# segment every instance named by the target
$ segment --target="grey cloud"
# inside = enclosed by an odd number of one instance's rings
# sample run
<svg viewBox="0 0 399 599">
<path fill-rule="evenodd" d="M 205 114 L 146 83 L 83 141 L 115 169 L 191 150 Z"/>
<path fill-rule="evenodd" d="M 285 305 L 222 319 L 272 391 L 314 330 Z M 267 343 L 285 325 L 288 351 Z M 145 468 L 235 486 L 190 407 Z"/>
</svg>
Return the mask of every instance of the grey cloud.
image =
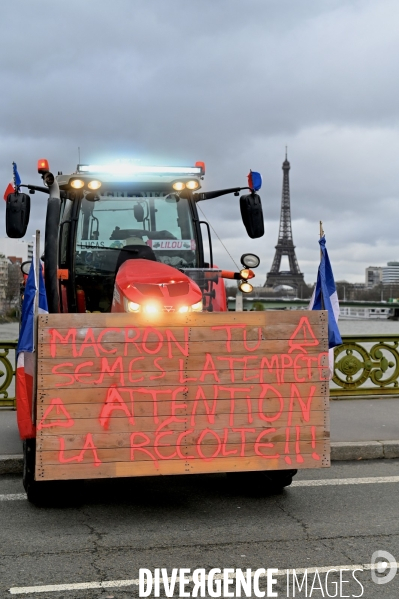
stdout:
<svg viewBox="0 0 399 599">
<path fill-rule="evenodd" d="M 62 2 L 17 0 L 2 3 L 0 15 L 5 26 L 0 43 L 0 79 L 3 91 L 0 109 L 0 176 L 5 188 L 10 178 L 12 160 L 16 160 L 24 180 L 39 181 L 35 169 L 37 157 L 48 157 L 54 170 L 73 171 L 77 162 L 77 149 L 80 145 L 84 161 L 141 156 L 143 162 L 189 163 L 205 159 L 208 167 L 206 188 L 244 185 L 249 168 L 261 170 L 265 181 L 262 191 L 266 224 L 265 238 L 249 241 L 240 220 L 237 197 L 204 203 L 203 209 L 237 260 L 241 251 L 256 251 L 261 255 L 263 272 L 269 270 L 277 239 L 284 145 L 290 146 L 293 227 L 299 262 L 307 280 L 314 281 L 318 257 L 317 239 L 318 219 L 325 220 L 331 257 L 339 278 L 361 278 L 367 262 L 383 263 L 399 255 L 396 239 L 398 192 L 397 157 L 399 148 L 397 59 L 399 43 L 396 0 L 227 0 L 191 2 L 184 0 L 85 0 Z M 43 225 L 46 199 L 35 194 L 29 235 Z M 232 266 L 216 239 L 215 254 L 221 266 Z"/>
</svg>

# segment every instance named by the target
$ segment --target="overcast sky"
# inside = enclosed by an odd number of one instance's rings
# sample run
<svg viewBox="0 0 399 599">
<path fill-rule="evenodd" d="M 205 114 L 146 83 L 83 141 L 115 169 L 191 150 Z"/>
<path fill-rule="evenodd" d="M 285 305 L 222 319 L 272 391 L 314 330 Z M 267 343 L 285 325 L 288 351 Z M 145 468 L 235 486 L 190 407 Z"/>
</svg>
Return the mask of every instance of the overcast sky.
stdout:
<svg viewBox="0 0 399 599">
<path fill-rule="evenodd" d="M 0 175 L 4 190 L 10 180 L 12 160 L 17 162 L 22 181 L 41 184 L 35 170 L 37 158 L 48 157 L 52 171 L 73 172 L 81 146 L 81 162 L 103 161 L 129 157 L 141 159 L 143 164 L 194 164 L 198 159 L 207 162 L 204 189 L 245 185 L 249 169 L 261 171 L 264 183 L 261 192 L 265 221 L 265 237 L 250 241 L 240 220 L 238 198 L 229 195 L 200 205 L 236 261 L 243 252 L 253 251 L 262 257 L 256 284 L 263 284 L 272 262 L 278 232 L 284 153 L 286 144 L 291 165 L 290 176 L 294 242 L 300 267 L 308 283 L 315 281 L 319 254 L 318 243 L 319 219 L 323 221 L 336 280 L 364 281 L 364 267 L 399 259 L 399 1 L 391 0 L 1 0 L 0 15 L 3 26 L 0 41 Z M 37 227 L 44 231 L 46 198 L 41 194 L 32 195 L 32 215 L 27 240 Z M 225 251 L 215 238 L 216 263 L 227 269 L 233 266 Z M 0 235 L 5 237 L 3 202 Z"/>
</svg>

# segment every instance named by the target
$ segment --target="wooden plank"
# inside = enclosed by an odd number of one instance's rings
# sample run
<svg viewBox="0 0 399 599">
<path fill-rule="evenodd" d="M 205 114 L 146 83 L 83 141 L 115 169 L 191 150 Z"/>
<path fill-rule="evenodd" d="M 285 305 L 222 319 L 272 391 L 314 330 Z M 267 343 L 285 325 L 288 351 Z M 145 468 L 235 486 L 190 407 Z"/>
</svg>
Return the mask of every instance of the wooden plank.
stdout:
<svg viewBox="0 0 399 599">
<path fill-rule="evenodd" d="M 109 421 L 104 420 L 110 432 L 124 432 L 129 433 L 141 431 L 148 432 L 154 432 L 162 426 L 162 430 L 183 431 L 189 429 L 192 423 L 195 428 L 206 428 L 210 426 L 217 428 L 235 427 L 251 427 L 257 425 L 266 426 L 266 421 L 262 419 L 255 413 L 250 416 L 244 413 L 231 414 L 216 414 L 213 420 L 206 414 L 196 414 L 194 419 L 178 415 L 179 421 L 168 418 L 160 417 L 157 423 L 152 416 L 136 416 L 132 425 L 127 417 L 116 417 L 115 411 Z M 59 425 L 47 426 L 38 431 L 38 436 L 59 435 L 72 432 L 77 433 L 103 433 L 105 429 L 98 418 L 79 418 L 73 419 L 73 427 L 63 426 L 65 421 L 61 420 Z M 307 419 L 300 411 L 291 413 L 291 415 L 286 411 L 282 413 L 278 421 L 271 421 L 269 426 L 285 427 L 289 425 L 294 426 L 329 426 L 329 420 L 328 413 L 324 410 L 312 411 L 311 419 Z M 276 413 L 267 414 L 263 415 L 273 418 Z M 51 420 L 46 420 L 46 424 L 50 424 Z"/>
<path fill-rule="evenodd" d="M 109 387 L 88 387 L 84 392 L 77 392 L 75 388 L 50 389 L 40 390 L 38 394 L 38 406 L 48 406 L 55 397 L 61 397 L 64 404 L 88 403 L 97 404 L 100 410 L 107 398 Z M 175 396 L 175 401 L 191 402 L 203 395 L 211 403 L 216 396 L 218 404 L 225 400 L 231 401 L 231 394 L 228 387 L 216 385 L 200 385 L 201 396 L 198 392 L 198 385 L 188 387 L 188 392 L 184 391 L 187 387 L 183 384 L 183 390 Z M 295 387 L 300 390 L 301 396 L 305 401 L 313 393 L 312 407 L 316 406 L 317 398 L 322 398 L 323 408 L 328 408 L 329 404 L 328 382 L 317 382 L 315 383 L 303 383 Z M 141 387 L 116 387 L 124 401 L 131 403 L 132 393 L 136 407 L 146 402 L 154 403 L 153 394 L 137 390 Z M 275 387 L 283 399 L 290 399 L 292 392 L 292 385 L 287 383 Z M 278 405 L 277 395 L 271 390 L 264 395 L 267 400 L 267 404 L 271 409 Z M 258 385 L 251 385 L 251 401 L 257 402 L 262 393 L 262 387 Z M 171 408 L 172 392 L 165 396 L 160 395 L 156 401 L 159 406 L 164 402 Z M 247 407 L 245 391 L 245 398 L 236 395 L 236 404 L 239 405 L 244 402 Z M 298 401 L 294 401 L 294 411 L 299 408 Z M 198 405 L 203 405 L 203 401 L 199 401 Z M 171 387 L 174 391 L 176 386 Z"/>
<path fill-rule="evenodd" d="M 222 454 L 223 449 L 225 457 L 238 456 L 250 458 L 258 456 L 252 444 L 248 443 L 244 445 L 238 442 L 224 445 L 208 444 L 202 443 L 200 447 L 193 444 L 179 447 L 180 454 L 177 453 L 175 447 L 162 445 L 155 450 L 154 446 L 148 445 L 144 448 L 114 447 L 110 449 L 104 448 L 100 449 L 96 448 L 96 460 L 102 463 L 111 462 L 129 462 L 134 461 L 155 463 L 164 460 L 180 461 L 186 459 L 197 459 L 202 458 L 204 462 L 213 459 L 215 455 Z M 60 464 L 60 450 L 37 451 L 38 469 L 44 464 Z M 324 447 L 324 438 L 316 440 L 315 444 L 309 441 L 300 442 L 300 453 L 301 457 L 321 452 Z M 258 450 L 265 456 L 285 455 L 286 441 L 273 443 L 272 445 Z M 79 450 L 62 450 L 62 460 L 68 461 L 79 456 Z M 95 468 L 92 450 L 87 450 L 86 460 Z M 296 455 L 294 449 L 292 455 Z"/>
<path fill-rule="evenodd" d="M 104 337 L 99 338 L 104 332 L 105 327 L 97 328 L 91 328 L 87 324 L 82 328 L 63 328 L 59 329 L 54 327 L 40 329 L 38 343 L 66 343 L 75 340 L 77 345 L 86 342 L 104 343 L 112 341 L 122 343 L 141 343 L 152 348 L 162 343 L 167 344 L 168 340 L 156 326 L 147 329 L 131 326 L 126 328 L 116 327 L 111 327 Z M 282 324 L 278 322 L 266 326 L 259 326 L 256 332 L 252 331 L 247 345 L 254 351 L 258 343 L 258 334 L 264 341 L 283 340 L 291 339 L 297 328 L 298 324 Z M 194 342 L 209 341 L 215 332 L 226 347 L 229 341 L 228 333 L 224 328 L 222 332 L 214 330 L 212 326 L 208 328 L 202 327 L 200 329 L 190 328 L 187 334 Z M 312 324 L 311 328 L 316 338 L 323 337 L 328 330 L 326 324 Z M 244 339 L 243 333 L 246 329 L 240 328 L 231 331 L 231 341 L 238 341 L 243 343 Z M 182 329 L 171 327 L 171 332 L 180 344 L 185 340 Z"/>
<path fill-rule="evenodd" d="M 154 401 L 140 401 L 137 397 L 131 402 L 125 394 L 124 405 L 120 403 L 118 396 L 118 403 L 106 404 L 98 404 L 93 402 L 68 404 L 67 411 L 71 418 L 76 419 L 82 418 L 99 419 L 101 414 L 110 413 L 112 418 L 126 418 L 128 413 L 135 417 L 145 416 L 163 418 L 169 417 L 174 413 L 179 419 L 185 416 L 189 419 L 191 415 L 211 413 L 220 415 L 225 414 L 261 414 L 267 417 L 273 417 L 283 411 L 289 413 L 303 412 L 307 411 L 294 396 L 291 407 L 290 397 L 279 399 L 275 395 L 262 399 L 246 398 L 244 393 L 240 398 L 236 393 L 234 399 L 227 399 L 187 400 L 182 393 L 172 404 L 171 399 L 172 394 L 167 394 L 170 398 L 161 395 Z M 51 403 L 42 404 L 38 406 L 37 414 L 39 420 L 54 421 L 59 422 L 64 413 L 57 408 L 58 401 L 54 408 Z M 326 398 L 313 395 L 310 400 L 308 410 L 310 415 L 317 411 L 323 411 L 326 407 Z M 144 393 L 139 396 L 144 396 L 147 400 L 149 395 Z M 308 403 L 308 397 L 304 402 L 305 407 Z"/>
<path fill-rule="evenodd" d="M 60 431 L 59 435 L 44 435 L 37 438 L 37 449 L 40 451 L 59 451 L 60 447 L 60 437 L 64 439 L 63 447 L 67 450 L 81 450 L 85 444 L 86 438 L 86 434 L 70 434 L 66 431 Z M 103 433 L 92 434 L 92 439 L 94 444 L 97 449 L 128 448 L 132 446 L 131 434 L 110 432 Z M 260 432 L 270 430 L 269 434 L 265 437 L 264 441 L 269 443 L 286 442 L 286 427 L 273 428 L 265 426 L 261 428 L 257 427 L 254 432 L 250 431 L 245 434 L 246 443 L 254 443 Z M 322 425 L 314 427 L 307 426 L 301 427 L 300 436 L 301 442 L 324 439 L 330 438 L 330 433 L 328 429 Z M 219 436 L 223 440 L 226 435 L 226 445 L 241 441 L 241 433 L 230 430 L 226 433 L 226 429 L 218 429 L 212 428 Z M 202 431 L 197 429 L 184 436 L 185 445 L 192 446 L 197 444 Z M 210 434 L 204 437 L 201 442 L 205 445 L 215 445 L 218 443 L 216 437 Z M 173 435 L 168 436 L 160 439 L 160 444 L 171 442 Z"/>
<path fill-rule="evenodd" d="M 165 372 L 165 377 L 152 379 L 148 373 L 141 374 L 133 373 L 129 374 L 117 371 L 113 374 L 105 373 L 92 373 L 88 364 L 87 369 L 80 369 L 78 377 L 71 374 L 38 374 L 37 380 L 38 390 L 45 389 L 61 389 L 72 385 L 77 390 L 84 390 L 94 385 L 108 388 L 113 385 L 121 386 L 142 387 L 170 388 L 188 384 L 195 385 L 211 384 L 241 386 L 246 388 L 257 381 L 251 379 L 260 371 L 228 370 L 218 370 L 216 374 L 208 374 L 198 377 L 198 371 L 190 371 L 183 373 L 181 380 L 177 379 L 176 372 Z M 280 376 L 278 372 L 261 371 L 260 376 L 261 382 L 265 384 L 278 385 L 282 383 L 322 382 L 329 379 L 329 368 L 312 369 L 311 376 L 304 377 L 302 371 L 299 373 L 291 369 L 286 371 Z M 192 379 L 187 383 L 186 378 Z M 244 372 L 246 376 L 243 378 Z"/>
<path fill-rule="evenodd" d="M 82 327 L 67 326 L 67 319 L 60 328 L 51 326 L 40 329 L 39 342 L 47 344 L 54 343 L 70 343 L 74 340 L 80 343 L 87 343 L 95 341 L 102 345 L 109 343 L 147 344 L 153 342 L 177 343 L 184 344 L 188 340 L 192 343 L 199 343 L 210 340 L 225 343 L 225 348 L 228 342 L 238 341 L 246 344 L 248 351 L 253 351 L 260 341 L 271 341 L 280 339 L 276 334 L 280 329 L 284 331 L 281 339 L 287 339 L 286 331 L 296 331 L 298 324 L 293 323 L 283 324 L 279 320 L 267 325 L 261 323 L 257 326 L 241 324 L 229 326 L 225 325 L 193 327 L 189 326 L 164 326 L 157 326 L 155 322 L 152 327 L 140 327 L 131 323 L 127 326 L 101 327 L 90 326 L 87 321 Z M 327 330 L 325 322 L 308 323 L 313 332 L 321 332 Z M 319 342 L 326 336 L 320 335 Z M 310 349 L 316 345 L 309 345 Z"/>
<path fill-rule="evenodd" d="M 275 352 L 266 352 L 260 351 L 253 355 L 248 355 L 242 351 L 242 357 L 226 355 L 225 351 L 222 355 L 213 351 L 212 342 L 207 347 L 202 349 L 202 353 L 198 355 L 180 356 L 170 358 L 166 356 L 156 358 L 146 355 L 131 357 L 124 356 L 123 351 L 112 356 L 106 357 L 107 363 L 110 367 L 120 356 L 123 367 L 122 372 L 141 371 L 160 374 L 162 369 L 172 371 L 202 371 L 206 366 L 208 370 L 212 367 L 211 359 L 216 368 L 221 370 L 230 369 L 230 365 L 235 370 L 257 370 L 261 367 L 266 370 L 270 368 L 282 370 L 306 370 L 321 367 L 329 367 L 329 359 L 328 352 L 315 352 L 307 354 L 283 354 L 285 359 L 281 360 L 281 355 Z M 56 372 L 62 373 L 74 371 L 77 366 L 87 363 L 91 372 L 101 372 L 104 368 L 104 358 L 94 356 L 89 358 L 85 357 L 77 358 L 41 358 L 38 365 L 40 374 L 51 374 L 56 367 Z"/>
<path fill-rule="evenodd" d="M 71 327 L 84 328 L 89 326 L 94 328 L 125 327 L 133 326 L 144 327 L 162 326 L 169 327 L 177 326 L 206 327 L 226 325 L 239 325 L 243 323 L 247 326 L 264 326 L 268 327 L 274 324 L 276 320 L 284 326 L 292 323 L 297 324 L 299 320 L 298 315 L 306 317 L 312 326 L 317 323 L 327 325 L 328 319 L 327 311 L 295 311 L 272 310 L 261 312 L 238 312 L 190 313 L 184 314 L 164 313 L 155 315 L 110 313 L 92 314 L 88 313 L 82 314 L 39 314 L 39 327 L 43 329 L 55 327 L 56 329 Z"/>
<path fill-rule="evenodd" d="M 80 357 L 84 359 L 95 358 L 99 356 L 108 357 L 119 356 L 136 357 L 140 356 L 147 357 L 150 351 L 158 350 L 154 357 L 167 357 L 171 354 L 179 358 L 185 358 L 184 354 L 175 343 L 166 344 L 158 349 L 158 342 L 148 342 L 144 345 L 140 342 L 102 341 L 100 345 L 83 344 L 83 339 L 75 344 L 75 357 L 73 353 L 73 344 L 58 343 L 53 346 L 48 342 L 39 342 L 38 347 L 38 358 L 69 358 Z M 276 354 L 287 354 L 289 349 L 286 339 L 265 339 L 252 344 L 250 352 L 246 350 L 242 340 L 232 340 L 229 344 L 229 352 L 226 347 L 226 340 L 209 339 L 209 331 L 207 340 L 190 342 L 190 356 L 197 355 L 204 355 L 205 351 L 214 355 L 257 355 L 272 356 Z M 322 338 L 318 346 L 306 348 L 306 355 L 314 356 L 324 352 L 328 352 L 328 342 L 327 338 Z M 248 342 L 247 347 L 251 347 Z"/>
<path fill-rule="evenodd" d="M 36 480 L 60 480 L 102 478 L 189 474 L 214 473 L 277 470 L 299 468 L 330 467 L 329 442 L 326 440 L 319 450 L 320 460 L 316 460 L 312 454 L 305 454 L 302 462 L 298 462 L 295 454 L 280 457 L 275 459 L 263 458 L 259 456 L 247 457 L 235 457 L 234 461 L 224 458 L 216 458 L 208 462 L 201 460 L 170 460 L 160 461 L 157 468 L 151 461 L 131 462 L 113 462 L 101 463 L 98 467 L 94 467 L 90 464 L 80 463 L 45 465 L 36 469 Z"/>
<path fill-rule="evenodd" d="M 216 341 L 239 341 L 247 343 L 249 351 L 261 340 L 268 340 L 279 339 L 275 332 L 283 331 L 282 340 L 287 338 L 286 331 L 295 331 L 300 321 L 287 323 L 283 324 L 279 318 L 267 324 L 259 322 L 257 326 L 248 323 L 244 325 L 245 317 L 240 325 L 191 326 L 181 323 L 177 326 L 172 321 L 167 327 L 155 322 L 150 326 L 142 327 L 132 322 L 128 323 L 124 326 L 94 326 L 90 323 L 90 319 L 80 326 L 69 326 L 68 321 L 70 315 L 66 315 L 67 317 L 60 327 L 48 326 L 40 328 L 40 341 L 46 343 L 57 341 L 61 343 L 69 342 L 73 339 L 81 342 L 85 340 L 89 341 L 88 332 L 101 344 L 112 343 L 146 343 L 160 340 L 183 343 L 188 339 L 192 342 L 208 341 L 210 337 Z M 320 332 L 327 331 L 327 324 L 319 321 L 311 322 L 307 316 L 304 318 L 313 332 Z M 321 334 L 318 338 L 319 341 L 326 336 Z"/>
</svg>

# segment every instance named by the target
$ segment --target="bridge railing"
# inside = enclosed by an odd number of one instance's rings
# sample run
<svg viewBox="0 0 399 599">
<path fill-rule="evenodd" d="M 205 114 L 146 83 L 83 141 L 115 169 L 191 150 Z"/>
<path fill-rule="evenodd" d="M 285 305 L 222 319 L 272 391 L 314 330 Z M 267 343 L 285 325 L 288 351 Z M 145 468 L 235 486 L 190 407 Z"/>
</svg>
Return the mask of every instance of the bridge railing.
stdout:
<svg viewBox="0 0 399 599">
<path fill-rule="evenodd" d="M 334 398 L 340 397 L 345 398 L 353 397 L 382 396 L 399 395 L 399 335 L 370 335 L 342 336 L 343 344 L 334 349 L 334 374 L 330 386 L 330 395 Z"/>
<path fill-rule="evenodd" d="M 0 407 L 16 408 L 15 397 L 15 369 L 16 361 L 15 352 L 17 345 L 17 341 L 0 341 Z"/>
<path fill-rule="evenodd" d="M 343 344 L 334 349 L 334 374 L 330 386 L 330 395 L 334 398 L 356 398 L 372 396 L 388 396 L 399 395 L 399 335 L 358 335 L 356 336 L 342 336 Z M 18 341 L 0 341 L 0 407 L 15 408 L 15 352 Z"/>
</svg>

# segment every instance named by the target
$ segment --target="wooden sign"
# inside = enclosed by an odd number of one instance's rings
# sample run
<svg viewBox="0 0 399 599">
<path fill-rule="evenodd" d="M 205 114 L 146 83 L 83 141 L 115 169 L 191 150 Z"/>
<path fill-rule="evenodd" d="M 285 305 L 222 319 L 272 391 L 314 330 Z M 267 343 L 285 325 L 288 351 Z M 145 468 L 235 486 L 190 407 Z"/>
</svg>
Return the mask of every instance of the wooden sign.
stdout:
<svg viewBox="0 0 399 599">
<path fill-rule="evenodd" d="M 55 314 L 39 316 L 36 480 L 92 478 L 321 467 L 329 465 L 329 422 L 328 418 L 329 384 L 327 329 L 327 313 L 323 311 L 268 311 L 146 316 L 125 314 Z"/>
</svg>

